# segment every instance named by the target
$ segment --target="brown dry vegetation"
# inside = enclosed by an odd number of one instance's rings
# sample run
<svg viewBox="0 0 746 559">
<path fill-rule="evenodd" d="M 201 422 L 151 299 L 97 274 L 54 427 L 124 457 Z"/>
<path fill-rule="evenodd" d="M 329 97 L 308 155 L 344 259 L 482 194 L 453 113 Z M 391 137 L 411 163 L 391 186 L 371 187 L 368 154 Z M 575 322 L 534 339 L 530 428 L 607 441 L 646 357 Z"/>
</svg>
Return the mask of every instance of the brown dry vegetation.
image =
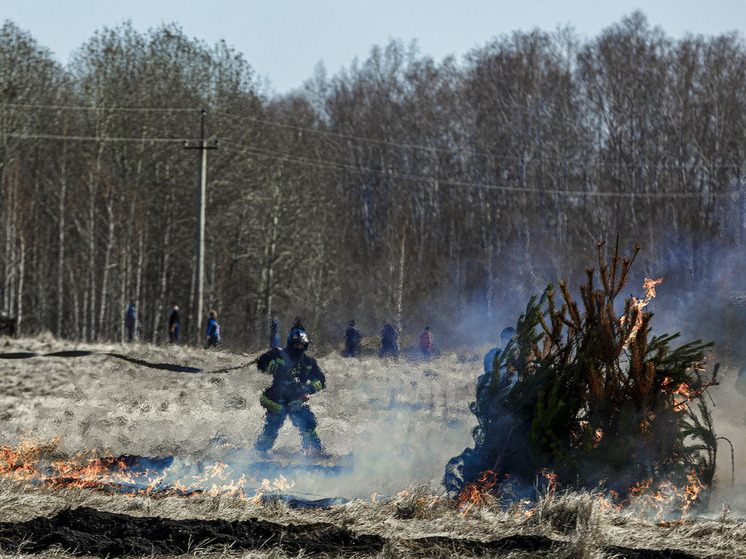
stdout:
<svg viewBox="0 0 746 559">
<path fill-rule="evenodd" d="M 2 527 L 43 517 L 51 518 L 68 509 L 87 514 L 87 508 L 139 518 L 161 518 L 148 521 L 148 526 L 160 526 L 170 519 L 176 532 L 195 528 L 193 521 L 240 521 L 251 527 L 267 521 L 265 528 L 278 538 L 252 547 L 229 546 L 196 536 L 181 554 L 196 557 L 420 557 L 741 557 L 746 544 L 746 522 L 737 489 L 744 484 L 744 455 L 736 454 L 736 487 L 731 489 L 729 452 L 721 448 L 719 475 L 725 493 L 714 493 L 708 510 L 695 511 L 681 521 L 664 523 L 606 507 L 601 494 L 573 493 L 546 496 L 528 512 L 524 506 L 502 507 L 494 501 L 459 512 L 443 499 L 440 481 L 446 460 L 469 444 L 473 419 L 467 409 L 481 365 L 480 349 L 447 354 L 432 362 L 342 359 L 334 353 L 317 357 L 328 378 L 329 387 L 311 402 L 319 418 L 320 435 L 331 451 L 342 454 L 355 450 L 355 468 L 346 475 L 328 478 L 299 477 L 290 492 L 310 498 L 340 496 L 349 500 L 335 507 L 295 509 L 276 499 L 255 500 L 249 484 L 245 496 L 211 495 L 203 491 L 184 496 L 126 495 L 94 489 L 51 488 L 6 478 L 0 479 L 0 521 Z M 221 447 L 214 442 L 217 437 L 243 449 L 251 446 L 261 426 L 262 414 L 256 397 L 267 381 L 252 367 L 221 375 L 176 373 L 153 370 L 99 355 L 74 359 L 42 357 L 0 361 L 1 444 L 13 446 L 30 437 L 45 443 L 58 436 L 57 452 L 70 456 L 95 448 L 98 454 L 176 455 L 185 462 L 220 458 Z M 154 362 L 175 362 L 207 369 L 238 365 L 254 356 L 138 344 L 130 346 L 74 345 L 75 349 L 121 352 Z M 714 391 L 716 422 L 723 417 L 721 434 L 729 437 L 738 448 L 744 424 L 742 400 L 730 399 L 734 372 L 726 366 L 720 391 Z M 0 353 L 23 351 L 42 353 L 71 348 L 71 344 L 43 337 L 31 339 L 0 339 Z M 0 536 L 3 557 L 66 557 L 73 552 L 54 547 L 28 554 Z M 290 449 L 300 442 L 296 432 L 285 426 L 277 446 Z M 130 523 L 124 516 L 114 522 L 121 528 Z M 105 537 L 92 524 L 94 541 Z M 67 535 L 84 539 L 68 526 Z M 164 556 L 154 551 L 145 555 Z"/>
</svg>

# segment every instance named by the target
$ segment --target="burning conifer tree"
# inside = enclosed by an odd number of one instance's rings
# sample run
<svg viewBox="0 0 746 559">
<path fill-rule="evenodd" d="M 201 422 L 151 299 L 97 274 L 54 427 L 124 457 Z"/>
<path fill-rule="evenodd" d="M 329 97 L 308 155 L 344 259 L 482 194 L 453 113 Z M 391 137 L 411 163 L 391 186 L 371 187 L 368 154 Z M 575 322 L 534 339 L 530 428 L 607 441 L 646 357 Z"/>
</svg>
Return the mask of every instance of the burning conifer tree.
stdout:
<svg viewBox="0 0 746 559">
<path fill-rule="evenodd" d="M 451 493 L 483 479 L 516 479 L 531 488 L 539 472 L 550 471 L 561 486 L 593 488 L 601 484 L 624 495 L 642 484 L 674 483 L 682 487 L 693 474 L 707 487 L 712 483 L 715 469 L 715 436 L 704 392 L 715 380 L 703 377 L 705 351 L 714 344 L 696 341 L 674 348 L 672 344 L 680 334 L 653 336 L 650 325 L 653 314 L 644 310 L 644 302 L 631 297 L 625 300 L 622 310 L 614 302 L 625 285 L 639 245 L 631 258 L 620 257 L 617 246 L 609 263 L 604 261 L 601 242 L 598 246 L 599 267 L 586 269 L 586 283 L 580 286 L 582 308 L 572 297 L 565 283 L 548 287 L 541 297 L 533 296 L 517 322 L 515 338 L 495 356 L 493 374 L 481 376 L 472 410 L 479 422 L 473 433 L 475 447 L 452 459 L 447 468 L 445 483 Z"/>
</svg>

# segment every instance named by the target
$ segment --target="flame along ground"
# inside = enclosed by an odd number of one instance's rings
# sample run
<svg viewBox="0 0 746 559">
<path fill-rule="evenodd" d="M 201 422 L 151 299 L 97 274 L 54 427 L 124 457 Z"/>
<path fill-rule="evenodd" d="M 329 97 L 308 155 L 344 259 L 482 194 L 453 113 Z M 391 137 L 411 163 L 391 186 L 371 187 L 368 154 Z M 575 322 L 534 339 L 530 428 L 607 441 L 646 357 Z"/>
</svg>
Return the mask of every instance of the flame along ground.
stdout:
<svg viewBox="0 0 746 559">
<path fill-rule="evenodd" d="M 179 496 L 186 497 L 197 493 L 212 496 L 226 496 L 257 502 L 267 495 L 292 497 L 297 506 L 330 506 L 343 501 L 301 499 L 294 495 L 295 481 L 279 473 L 283 466 L 272 465 L 277 476 L 270 478 L 261 477 L 264 473 L 260 464 L 235 462 L 232 466 L 220 461 L 211 464 L 191 463 L 173 457 L 151 458 L 129 456 L 111 457 L 98 457 L 95 451 L 85 452 L 73 458 L 64 457 L 58 450 L 57 441 L 42 444 L 28 439 L 14 448 L 7 446 L 0 447 L 0 476 L 22 482 L 54 488 L 65 487 L 84 488 L 133 495 L 145 494 L 154 497 Z M 653 492 L 649 483 L 642 483 L 631 489 L 629 497 L 622 500 L 612 491 L 598 491 L 595 495 L 597 506 L 605 512 L 630 515 L 662 522 L 685 521 L 704 486 L 693 474 L 684 488 L 678 488 L 670 484 L 662 484 Z M 494 490 L 497 485 L 516 515 L 527 517 L 534 513 L 536 504 L 526 499 L 510 500 L 510 478 L 489 471 L 483 473 L 477 483 L 468 483 L 452 505 L 464 515 L 483 506 L 495 504 Z M 561 491 L 552 472 L 544 471 L 537 482 L 543 501 L 551 500 Z M 316 475 L 335 475 L 335 471 L 308 462 L 300 467 Z M 423 494 L 418 497 L 418 507 L 429 508 L 443 496 Z M 369 497 L 373 503 L 385 500 L 386 496 L 373 493 Z M 400 499 L 410 493 L 405 489 L 395 496 Z M 290 471 L 298 466 L 285 467 Z"/>
<path fill-rule="evenodd" d="M 599 508 L 607 512 L 655 520 L 660 522 L 677 521 L 685 521 L 697 501 L 697 496 L 705 488 L 695 475 L 690 475 L 685 487 L 679 488 L 670 483 L 661 483 L 655 491 L 651 489 L 652 480 L 638 484 L 630 490 L 629 497 L 622 499 L 613 491 L 598 490 L 594 495 Z M 477 483 L 467 483 L 456 501 L 455 505 L 465 515 L 474 507 L 486 506 L 493 498 L 492 493 L 495 486 L 500 486 L 500 490 L 509 496 L 511 485 L 509 476 L 502 476 L 490 471 L 482 473 Z M 542 471 L 536 487 L 541 487 L 540 496 L 542 500 L 552 500 L 560 491 L 554 472 Z M 535 511 L 533 502 L 523 499 L 513 504 L 516 514 L 529 516 Z"/>
<path fill-rule="evenodd" d="M 283 493 L 292 490 L 296 482 L 286 479 L 282 472 L 303 471 L 318 475 L 335 475 L 341 470 L 335 465 L 321 465 L 308 461 L 292 465 L 263 462 L 252 463 L 236 461 L 231 465 L 221 461 L 205 464 L 175 457 L 153 458 L 135 456 L 99 457 L 94 449 L 71 458 L 62 455 L 58 449 L 58 439 L 43 445 L 28 439 L 14 448 L 7 446 L 0 447 L 0 476 L 15 480 L 53 488 L 63 487 L 86 488 L 136 495 L 143 494 L 154 496 L 186 496 L 197 492 L 211 496 L 233 496 L 244 499 L 258 499 L 266 493 Z M 262 477 L 268 473 L 275 474 L 270 478 Z"/>
<path fill-rule="evenodd" d="M 424 484 L 427 502 L 442 495 L 441 482 L 447 460 L 473 444 L 470 432 L 476 421 L 468 409 L 488 346 L 447 352 L 429 363 L 414 359 L 382 360 L 373 355 L 349 360 L 332 353 L 316 356 L 327 376 L 328 387 L 310 403 L 318 418 L 321 439 L 335 455 L 355 454 L 354 468 L 343 475 L 327 475 L 291 469 L 269 472 L 246 468 L 253 463 L 249 456 L 228 460 L 205 451 L 218 434 L 237 448 L 251 448 L 261 428 L 264 413 L 257 399 L 268 380 L 251 368 L 222 375 L 181 374 L 174 372 L 156 372 L 124 362 L 97 356 L 82 359 L 10 360 L 0 370 L 0 407 L 5 411 L 0 427 L 0 476 L 49 487 L 63 485 L 154 496 L 202 494 L 229 495 L 248 500 L 270 493 L 292 494 L 314 500 L 333 497 L 381 502 Z M 238 365 L 253 356 L 190 348 L 136 344 L 132 346 L 100 345 L 74 347 L 99 351 L 125 351 L 147 361 L 185 363 L 204 369 Z M 694 479 L 686 487 L 662 489 L 660 493 L 641 488 L 637 497 L 621 504 L 613 495 L 600 495 L 614 511 L 621 507 L 646 517 L 679 518 L 690 513 L 692 498 L 684 496 L 699 489 Z M 738 442 L 744 436 L 743 398 L 730 388 L 740 365 L 724 364 L 719 390 L 711 392 L 718 404 L 714 411 L 718 434 Z M 4 351 L 30 351 L 41 353 L 70 348 L 70 343 L 45 337 L 6 340 Z M 477 486 L 472 493 L 464 492 L 458 505 L 467 517 L 491 497 Z M 284 426 L 278 439 L 278 447 L 297 448 L 300 439 L 291 426 Z M 732 511 L 746 509 L 746 503 L 738 503 L 738 492 L 729 491 L 719 496 Z M 744 450 L 736 443 L 735 484 L 743 483 Z M 720 480 L 731 480 L 730 462 L 724 452 L 718 459 Z M 712 500 L 711 507 L 720 511 L 720 501 Z M 531 502 L 514 506 L 531 510 Z"/>
</svg>

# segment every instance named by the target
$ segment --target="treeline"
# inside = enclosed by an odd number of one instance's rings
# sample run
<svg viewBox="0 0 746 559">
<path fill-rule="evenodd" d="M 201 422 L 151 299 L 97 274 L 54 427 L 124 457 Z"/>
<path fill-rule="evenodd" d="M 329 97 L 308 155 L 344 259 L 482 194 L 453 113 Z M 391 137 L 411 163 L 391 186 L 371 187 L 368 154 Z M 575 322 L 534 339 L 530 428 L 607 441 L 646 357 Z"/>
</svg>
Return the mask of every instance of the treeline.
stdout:
<svg viewBox="0 0 746 559">
<path fill-rule="evenodd" d="M 129 24 L 96 32 L 63 68 L 32 36 L 9 21 L 2 26 L 0 44 L 0 308 L 18 317 L 22 334 L 50 331 L 58 337 L 86 340 L 122 340 L 124 311 L 129 300 L 138 300 L 145 340 L 163 341 L 169 302 L 177 301 L 188 319 L 194 290 L 200 151 L 183 147 L 199 145 L 203 109 L 208 151 L 205 309 L 217 308 L 225 343 L 244 349 L 265 344 L 269 309 L 277 310 L 287 326 L 299 314 L 318 340 L 340 341 L 344 324 L 353 317 L 366 335 L 378 332 L 384 320 L 396 321 L 406 334 L 431 323 L 438 342 L 484 341 L 503 326 L 501 321 L 552 280 L 577 278 L 593 262 L 598 239 L 644 245 L 642 273 L 653 276 L 676 263 L 682 288 L 695 288 L 718 273 L 711 265 L 711 246 L 737 246 L 743 243 L 746 88 L 746 50 L 740 34 L 672 40 L 637 12 L 586 41 L 569 30 L 519 32 L 502 36 L 456 60 L 436 61 L 397 41 L 372 49 L 368 58 L 331 77 L 320 66 L 302 90 L 282 95 L 269 95 L 243 55 L 222 42 L 212 46 L 188 37 L 173 23 L 141 34 Z M 459 337 L 461 322 L 470 324 L 470 334 Z"/>
</svg>

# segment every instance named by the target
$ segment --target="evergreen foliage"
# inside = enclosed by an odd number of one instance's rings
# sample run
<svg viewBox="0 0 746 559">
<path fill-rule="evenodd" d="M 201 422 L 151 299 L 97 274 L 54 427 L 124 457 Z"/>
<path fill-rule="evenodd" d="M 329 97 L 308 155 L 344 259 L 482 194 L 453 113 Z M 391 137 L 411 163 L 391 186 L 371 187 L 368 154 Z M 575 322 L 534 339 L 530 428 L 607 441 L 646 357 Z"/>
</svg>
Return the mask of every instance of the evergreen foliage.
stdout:
<svg viewBox="0 0 746 559">
<path fill-rule="evenodd" d="M 639 246 L 631 258 L 620 257 L 617 245 L 609 263 L 603 259 L 602 243 L 598 244 L 598 269 L 586 269 L 586 283 L 580 286 L 581 305 L 574 300 L 566 284 L 549 285 L 542 295 L 532 297 L 517 323 L 515 338 L 495 356 L 493 374 L 481 376 L 476 400 L 471 407 L 479 422 L 473 433 L 476 446 L 462 454 L 464 482 L 475 482 L 486 470 L 531 484 L 541 471 L 552 471 L 561 485 L 593 488 L 601 483 L 623 495 L 640 484 L 669 482 L 682 487 L 690 474 L 694 474 L 708 487 L 713 481 L 716 444 L 712 418 L 703 395 L 714 380 L 703 377 L 705 351 L 713 345 L 699 340 L 674 347 L 678 334 L 651 335 L 651 314 L 633 296 L 626 299 L 620 313 L 614 301 L 624 287 Z"/>
</svg>

